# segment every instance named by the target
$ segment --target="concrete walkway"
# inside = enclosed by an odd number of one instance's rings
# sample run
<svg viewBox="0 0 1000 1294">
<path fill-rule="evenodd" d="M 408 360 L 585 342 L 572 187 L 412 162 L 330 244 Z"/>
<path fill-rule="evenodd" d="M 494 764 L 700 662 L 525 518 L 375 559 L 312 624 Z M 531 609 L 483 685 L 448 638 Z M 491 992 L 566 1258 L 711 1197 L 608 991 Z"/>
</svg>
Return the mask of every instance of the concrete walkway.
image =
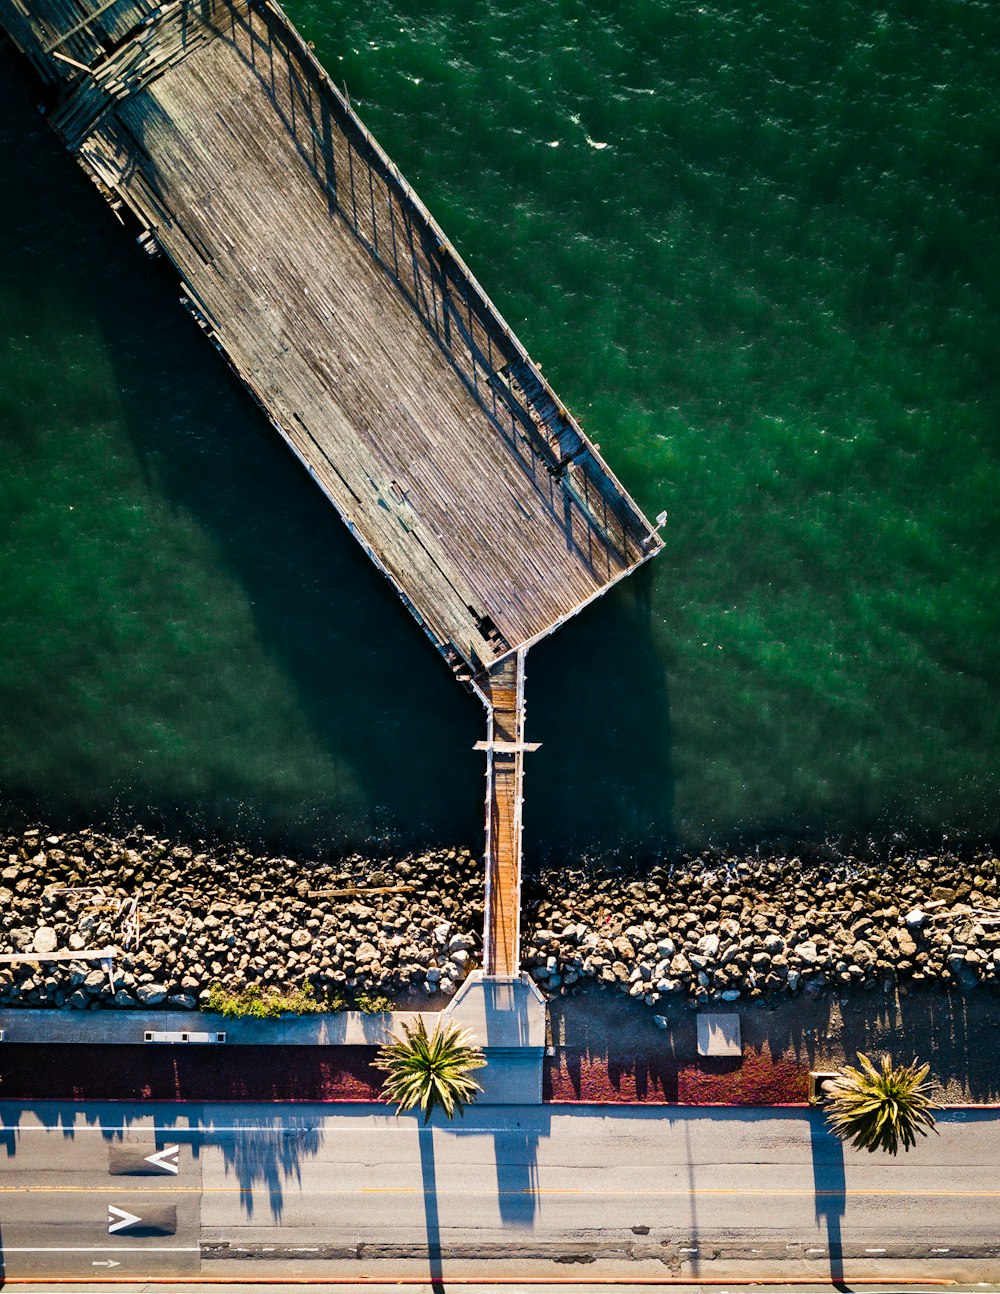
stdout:
<svg viewBox="0 0 1000 1294">
<path fill-rule="evenodd" d="M 170 1048 L 179 1053 L 176 1080 L 187 1099 L 196 1099 L 199 1083 L 207 1083 L 206 1099 L 224 1099 L 227 1072 L 234 1064 L 232 1048 L 264 1048 L 257 1087 L 242 1055 L 231 1085 L 235 1100 L 252 1090 L 255 1099 L 267 1099 L 271 1061 L 287 1067 L 293 1054 L 287 1049 L 338 1048 L 343 1074 L 327 1066 L 295 1060 L 304 1099 L 366 1099 L 377 1095 L 382 1077 L 370 1068 L 375 1049 L 422 1018 L 430 1033 L 443 1021 L 467 1029 L 486 1055 L 487 1066 L 477 1074 L 483 1090 L 478 1099 L 481 1104 L 528 1105 L 542 1103 L 546 1019 L 544 998 L 527 977 L 504 981 L 486 980 L 476 971 L 463 984 L 443 1013 L 390 1012 L 370 1015 L 353 1012 L 262 1020 L 248 1019 L 228 1020 L 219 1014 L 152 1010 L 91 1011 L 8 1009 L 0 1012 L 7 1066 L 0 1051 L 0 1093 L 28 1097 L 58 1092 L 70 1099 L 77 1086 L 73 1066 L 40 1080 L 36 1091 L 20 1090 L 31 1078 L 16 1066 L 17 1047 L 31 1048 L 33 1062 L 40 1048 L 88 1048 L 88 1064 L 102 1063 L 100 1050 L 109 1046 L 129 1048 L 129 1057 L 111 1066 L 121 1071 L 121 1096 L 132 1095 L 141 1076 L 142 1064 L 135 1053 L 148 1045 L 150 1094 L 158 1099 L 173 1099 L 174 1085 L 164 1087 L 163 1054 Z M 294 1099 L 295 1089 L 275 1076 L 275 1099 Z M 80 1090 L 93 1093 L 93 1086 L 87 1083 Z"/>
</svg>

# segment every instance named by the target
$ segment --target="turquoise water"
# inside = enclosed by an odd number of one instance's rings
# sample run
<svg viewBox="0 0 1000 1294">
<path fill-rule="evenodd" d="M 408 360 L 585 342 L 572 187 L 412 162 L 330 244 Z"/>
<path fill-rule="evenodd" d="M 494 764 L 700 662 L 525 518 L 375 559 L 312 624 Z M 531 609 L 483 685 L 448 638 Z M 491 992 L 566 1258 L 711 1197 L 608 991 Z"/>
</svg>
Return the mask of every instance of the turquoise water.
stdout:
<svg viewBox="0 0 1000 1294">
<path fill-rule="evenodd" d="M 850 3 L 392 4 L 377 7 L 293 1 L 287 8 L 646 511 L 670 511 L 665 554 L 528 658 L 529 734 L 544 744 L 529 764 L 525 820 L 530 854 L 558 848 L 655 850 L 751 835 L 905 829 L 996 834 L 998 823 L 1000 532 L 1000 229 L 1000 22 L 988 3 L 901 3 L 885 12 Z M 476 839 L 481 808 L 480 715 L 182 313 L 169 274 L 140 255 L 32 110 L 32 87 L 9 52 L 0 57 L 0 177 L 10 201 L 0 217 L 0 778 L 6 804 L 60 819 L 136 820 L 264 838 L 292 847 Z"/>
</svg>

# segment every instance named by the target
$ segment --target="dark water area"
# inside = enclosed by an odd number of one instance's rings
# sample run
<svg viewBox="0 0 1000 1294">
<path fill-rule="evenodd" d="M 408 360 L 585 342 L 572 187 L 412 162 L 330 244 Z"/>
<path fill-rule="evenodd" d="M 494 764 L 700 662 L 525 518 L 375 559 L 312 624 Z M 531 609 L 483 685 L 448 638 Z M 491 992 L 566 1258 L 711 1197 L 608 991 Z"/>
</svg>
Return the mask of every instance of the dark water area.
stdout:
<svg viewBox="0 0 1000 1294">
<path fill-rule="evenodd" d="M 533 4 L 473 10 L 441 2 L 367 7 L 293 0 L 288 12 L 412 183 L 643 508 L 670 511 L 663 556 L 528 656 L 528 734 L 544 745 L 528 762 L 525 817 L 528 858 L 564 852 L 647 854 L 762 836 L 998 834 L 1000 565 L 1000 229 L 1000 21 L 988 3 L 902 4 L 886 12 L 851 4 Z M 303 850 L 478 842 L 482 806 L 481 715 L 179 306 L 177 283 L 133 243 L 35 111 L 36 88 L 10 50 L 0 52 L 0 624 L 0 811 L 58 822 L 144 823 Z"/>
</svg>

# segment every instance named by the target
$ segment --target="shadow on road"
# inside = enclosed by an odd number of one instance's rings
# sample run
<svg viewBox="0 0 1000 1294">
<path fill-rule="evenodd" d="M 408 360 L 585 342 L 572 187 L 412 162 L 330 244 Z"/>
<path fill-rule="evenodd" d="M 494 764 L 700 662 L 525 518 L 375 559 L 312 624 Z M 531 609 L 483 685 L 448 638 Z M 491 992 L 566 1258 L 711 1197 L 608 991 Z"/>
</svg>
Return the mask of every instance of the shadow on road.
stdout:
<svg viewBox="0 0 1000 1294">
<path fill-rule="evenodd" d="M 433 1141 L 433 1127 L 421 1126 L 418 1134 L 428 1256 L 430 1282 L 434 1294 L 444 1294 L 440 1225 L 438 1209 L 435 1159 Z"/>
<path fill-rule="evenodd" d="M 842 1141 L 830 1131 L 820 1112 L 810 1112 L 810 1142 L 814 1184 L 816 1221 L 825 1224 L 829 1258 L 831 1283 L 836 1289 L 845 1291 L 849 1288 L 844 1281 L 843 1254 L 841 1223 L 846 1211 L 844 1154 Z"/>
<path fill-rule="evenodd" d="M 246 1113 L 235 1107 L 227 1111 L 221 1124 L 204 1115 L 198 1106 L 186 1106 L 182 1115 L 139 1103 L 124 1109 L 119 1104 L 78 1106 L 44 1101 L 22 1104 L 4 1103 L 0 1142 L 9 1160 L 17 1155 L 21 1121 L 26 1117 L 71 1139 L 85 1128 L 98 1126 L 104 1143 L 133 1140 L 137 1131 L 159 1147 L 172 1140 L 190 1147 L 196 1159 L 207 1150 L 219 1150 L 228 1176 L 234 1176 L 239 1187 L 240 1203 L 247 1219 L 252 1219 L 265 1191 L 272 1220 L 280 1224 L 288 1183 L 293 1182 L 300 1186 L 302 1161 L 317 1156 L 323 1139 L 315 1112 L 277 1108 L 258 1113 Z"/>
<path fill-rule="evenodd" d="M 493 1136 L 499 1211 L 504 1224 L 522 1227 L 532 1227 L 537 1213 L 538 1195 L 537 1151 L 539 1132 L 537 1128 L 525 1129 L 494 1130 Z"/>
</svg>

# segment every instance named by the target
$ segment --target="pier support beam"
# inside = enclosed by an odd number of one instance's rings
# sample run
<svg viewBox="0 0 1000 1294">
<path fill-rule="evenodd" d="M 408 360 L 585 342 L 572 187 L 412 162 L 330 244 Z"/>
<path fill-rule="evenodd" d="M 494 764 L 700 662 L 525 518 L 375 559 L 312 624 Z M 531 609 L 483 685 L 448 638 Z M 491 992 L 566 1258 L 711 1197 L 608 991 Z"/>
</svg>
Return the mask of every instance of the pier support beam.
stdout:
<svg viewBox="0 0 1000 1294">
<path fill-rule="evenodd" d="M 488 703 L 487 768 L 485 874 L 484 971 L 487 978 L 515 979 L 520 971 L 520 911 L 523 791 L 525 651 L 519 651 L 489 673 L 484 691 Z"/>
</svg>

